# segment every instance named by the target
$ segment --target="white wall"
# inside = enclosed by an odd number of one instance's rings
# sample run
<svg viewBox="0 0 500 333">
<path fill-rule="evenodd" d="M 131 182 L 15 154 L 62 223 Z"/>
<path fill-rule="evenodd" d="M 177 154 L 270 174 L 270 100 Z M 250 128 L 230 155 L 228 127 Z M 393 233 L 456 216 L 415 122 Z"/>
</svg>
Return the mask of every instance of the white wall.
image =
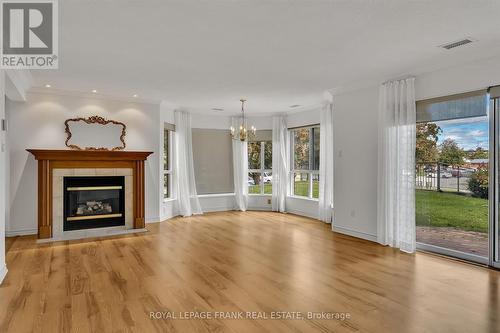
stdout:
<svg viewBox="0 0 500 333">
<path fill-rule="evenodd" d="M 376 240 L 377 226 L 376 222 L 377 214 L 377 153 L 378 119 L 378 88 L 374 87 L 345 94 L 334 96 L 334 139 L 335 153 L 334 186 L 334 215 L 333 230 L 372 240 Z"/>
<path fill-rule="evenodd" d="M 416 99 L 418 100 L 449 95 L 454 94 L 488 88 L 490 86 L 500 85 L 500 56 L 490 58 L 465 64 L 460 66 L 456 66 L 424 74 L 418 75 L 415 82 L 416 88 Z"/>
<path fill-rule="evenodd" d="M 5 233 L 6 215 L 5 211 L 6 201 L 6 169 L 6 136 L 4 130 L 3 132 L 0 127 L 0 283 L 2 282 L 7 272 L 7 269 L 5 263 Z M 0 70 L 0 121 L 5 118 L 5 109 L 4 105 L 5 99 L 5 75 L 3 70 Z"/>
<path fill-rule="evenodd" d="M 158 133 L 160 126 L 159 104 L 136 103 L 89 96 L 81 96 L 58 93 L 28 93 L 26 102 L 17 102 L 7 101 L 7 116 L 9 123 L 8 137 L 10 153 L 10 189 L 9 194 L 10 218 L 7 224 L 7 235 L 37 233 L 37 202 L 36 198 L 37 178 L 37 164 L 33 156 L 25 150 L 29 148 L 50 149 L 66 149 L 65 144 L 64 121 L 75 116 L 86 117 L 93 115 L 97 115 L 124 122 L 127 126 L 127 132 L 126 141 L 128 150 L 153 151 L 146 164 L 146 202 L 145 213 L 147 222 L 160 220 L 160 210 L 158 197 L 159 171 L 159 157 L 160 137 Z"/>
<path fill-rule="evenodd" d="M 336 159 L 335 164 L 335 212 L 333 228 L 336 231 L 367 239 L 375 240 L 377 229 L 377 158 L 378 122 L 377 116 L 378 104 L 378 87 L 374 86 L 334 96 L 334 134 Z M 416 96 L 417 100 L 477 90 L 500 84 L 500 57 L 496 57 L 422 74 L 416 76 Z"/>
</svg>

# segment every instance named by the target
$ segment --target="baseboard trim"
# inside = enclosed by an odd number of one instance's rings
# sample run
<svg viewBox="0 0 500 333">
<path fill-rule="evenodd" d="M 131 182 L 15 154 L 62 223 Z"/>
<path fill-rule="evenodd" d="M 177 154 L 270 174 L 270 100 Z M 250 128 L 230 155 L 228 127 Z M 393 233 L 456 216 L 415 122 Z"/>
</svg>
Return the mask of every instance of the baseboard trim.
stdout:
<svg viewBox="0 0 500 333">
<path fill-rule="evenodd" d="M 317 215 L 311 214 L 310 213 L 298 210 L 290 209 L 286 209 L 286 212 L 289 213 L 301 216 L 303 216 L 318 220 L 320 218 Z"/>
<path fill-rule="evenodd" d="M 7 231 L 7 229 L 5 233 L 6 237 L 24 236 L 29 235 L 34 235 L 38 234 L 38 229 L 36 228 L 34 229 L 27 229 L 13 230 Z"/>
<path fill-rule="evenodd" d="M 8 272 L 8 270 L 5 264 L 4 263 L 3 267 L 0 268 L 0 284 L 2 283 Z"/>
<path fill-rule="evenodd" d="M 248 207 L 247 210 L 252 211 L 272 211 L 272 208 L 270 207 Z"/>
<path fill-rule="evenodd" d="M 372 234 L 362 232 L 358 231 L 352 229 L 334 225 L 332 225 L 332 230 L 335 232 L 347 235 L 354 237 L 363 239 L 374 242 L 377 242 L 377 236 Z"/>
<path fill-rule="evenodd" d="M 151 218 L 146 218 L 145 221 L 145 223 L 155 223 L 161 221 L 160 217 L 151 217 L 153 218 L 149 217 Z"/>
<path fill-rule="evenodd" d="M 225 206 L 221 207 L 210 207 L 204 208 L 202 207 L 203 212 L 216 212 L 231 211 L 235 209 L 234 207 L 228 207 Z"/>
</svg>

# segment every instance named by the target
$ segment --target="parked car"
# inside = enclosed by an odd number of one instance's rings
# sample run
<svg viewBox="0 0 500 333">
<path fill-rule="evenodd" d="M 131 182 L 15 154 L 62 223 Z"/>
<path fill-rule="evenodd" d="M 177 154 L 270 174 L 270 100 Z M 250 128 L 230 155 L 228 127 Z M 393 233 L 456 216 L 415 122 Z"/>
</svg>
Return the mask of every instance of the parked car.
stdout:
<svg viewBox="0 0 500 333">
<path fill-rule="evenodd" d="M 451 172 L 442 172 L 441 174 L 441 178 L 452 178 L 453 176 Z"/>
<path fill-rule="evenodd" d="M 265 172 L 263 175 L 263 181 L 264 183 L 268 183 L 272 182 L 272 174 L 268 173 Z"/>
<path fill-rule="evenodd" d="M 255 182 L 253 178 L 252 177 L 248 177 L 248 185 L 255 185 Z"/>
<path fill-rule="evenodd" d="M 451 173 L 453 177 L 470 177 L 474 171 L 475 170 L 469 169 L 461 169 L 459 170 L 455 169 L 454 171 L 453 169 Z"/>
</svg>

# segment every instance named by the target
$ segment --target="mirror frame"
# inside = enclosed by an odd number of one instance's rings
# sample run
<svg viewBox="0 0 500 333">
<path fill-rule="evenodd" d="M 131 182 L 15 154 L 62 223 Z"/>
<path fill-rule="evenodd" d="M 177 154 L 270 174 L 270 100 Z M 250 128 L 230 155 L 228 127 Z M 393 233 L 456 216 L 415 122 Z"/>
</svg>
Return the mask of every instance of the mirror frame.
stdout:
<svg viewBox="0 0 500 333">
<path fill-rule="evenodd" d="M 82 117 L 67 119 L 65 122 L 65 132 L 67 136 L 65 143 L 65 145 L 71 149 L 78 150 L 105 151 L 113 151 L 124 150 L 126 147 L 125 139 L 126 131 L 126 125 L 121 122 L 113 120 L 108 120 L 102 117 L 98 116 L 91 116 L 87 118 L 80 118 Z M 112 147 L 114 148 L 98 147 L 87 147 L 83 148 L 77 145 L 71 144 L 69 142 L 72 137 L 72 135 L 69 124 L 71 122 L 81 122 L 88 124 L 99 124 L 105 126 L 109 124 L 119 125 L 122 126 L 122 132 L 121 130 L 120 141 L 122 142 L 122 146 Z"/>
</svg>

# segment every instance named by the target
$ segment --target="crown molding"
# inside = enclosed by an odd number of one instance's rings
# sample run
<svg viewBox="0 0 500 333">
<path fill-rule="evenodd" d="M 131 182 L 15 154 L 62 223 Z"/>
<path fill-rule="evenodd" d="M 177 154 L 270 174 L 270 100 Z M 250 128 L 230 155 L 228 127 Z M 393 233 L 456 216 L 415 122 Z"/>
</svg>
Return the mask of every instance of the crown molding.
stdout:
<svg viewBox="0 0 500 333">
<path fill-rule="evenodd" d="M 49 95 L 64 96 L 80 98 L 92 99 L 113 101 L 130 103 L 139 104 L 147 104 L 160 105 L 162 102 L 162 100 L 148 99 L 137 97 L 127 97 L 115 95 L 98 93 L 91 93 L 50 88 L 32 87 L 28 92 L 28 94 L 38 94 Z"/>
</svg>

